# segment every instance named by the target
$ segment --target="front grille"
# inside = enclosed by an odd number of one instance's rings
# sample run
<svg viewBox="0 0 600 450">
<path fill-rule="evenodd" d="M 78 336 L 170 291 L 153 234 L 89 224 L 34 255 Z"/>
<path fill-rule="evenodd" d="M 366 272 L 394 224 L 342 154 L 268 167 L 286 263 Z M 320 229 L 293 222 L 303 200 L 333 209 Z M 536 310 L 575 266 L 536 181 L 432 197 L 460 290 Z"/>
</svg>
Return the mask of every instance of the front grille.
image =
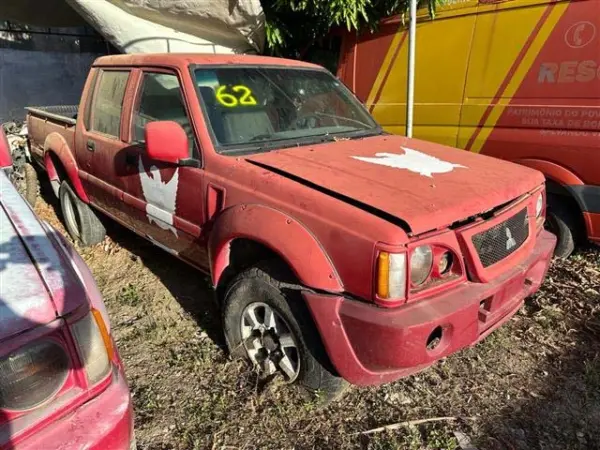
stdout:
<svg viewBox="0 0 600 450">
<path fill-rule="evenodd" d="M 477 234 L 472 237 L 472 241 L 476 249 L 483 267 L 486 268 L 502 260 L 520 248 L 529 236 L 529 227 L 527 210 L 526 208 L 507 220 L 487 230 Z"/>
</svg>

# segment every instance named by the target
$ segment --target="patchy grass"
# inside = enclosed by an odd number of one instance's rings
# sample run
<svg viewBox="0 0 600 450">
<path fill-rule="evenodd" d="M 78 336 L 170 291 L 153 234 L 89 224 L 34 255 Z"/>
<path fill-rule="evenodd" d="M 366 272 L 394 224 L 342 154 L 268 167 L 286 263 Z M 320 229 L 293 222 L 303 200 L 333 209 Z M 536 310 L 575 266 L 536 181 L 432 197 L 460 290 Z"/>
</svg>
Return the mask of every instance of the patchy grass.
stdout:
<svg viewBox="0 0 600 450">
<path fill-rule="evenodd" d="M 110 223 L 106 241 L 90 249 L 77 248 L 91 268 L 106 301 L 119 350 L 126 366 L 136 410 L 136 432 L 139 449 L 357 449 L 460 449 L 457 436 L 466 436 L 479 449 L 600 449 L 600 252 L 596 249 L 583 250 L 568 261 L 554 261 L 545 285 L 510 322 L 473 348 L 466 349 L 409 378 L 379 387 L 355 388 L 336 404 L 323 408 L 276 381 L 262 387 L 251 369 L 243 361 L 230 361 L 225 351 L 219 313 L 207 282 L 201 274 L 124 229 Z M 457 420 L 426 423 L 368 435 L 359 432 L 389 424 L 450 415 Z M 64 232 L 53 207 L 40 200 L 36 209 L 40 216 Z"/>
<path fill-rule="evenodd" d="M 128 284 L 126 287 L 122 288 L 118 295 L 116 299 L 118 303 L 129 306 L 134 307 L 139 306 L 142 300 L 138 292 L 136 287 L 132 284 Z"/>
</svg>

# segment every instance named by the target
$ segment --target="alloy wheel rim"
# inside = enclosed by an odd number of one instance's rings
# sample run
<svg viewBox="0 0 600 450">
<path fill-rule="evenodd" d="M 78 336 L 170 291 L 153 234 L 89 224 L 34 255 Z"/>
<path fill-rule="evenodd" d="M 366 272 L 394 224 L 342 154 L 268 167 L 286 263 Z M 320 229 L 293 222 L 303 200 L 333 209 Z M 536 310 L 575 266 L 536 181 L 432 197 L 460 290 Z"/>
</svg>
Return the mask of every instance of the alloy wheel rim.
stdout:
<svg viewBox="0 0 600 450">
<path fill-rule="evenodd" d="M 300 369 L 300 361 L 298 347 L 296 340 L 291 329 L 283 317 L 273 308 L 265 303 L 259 302 L 253 302 L 243 310 L 240 326 L 242 341 L 248 355 L 253 364 L 259 368 L 263 375 L 268 376 L 281 373 L 286 381 L 290 383 L 297 379 Z"/>
</svg>

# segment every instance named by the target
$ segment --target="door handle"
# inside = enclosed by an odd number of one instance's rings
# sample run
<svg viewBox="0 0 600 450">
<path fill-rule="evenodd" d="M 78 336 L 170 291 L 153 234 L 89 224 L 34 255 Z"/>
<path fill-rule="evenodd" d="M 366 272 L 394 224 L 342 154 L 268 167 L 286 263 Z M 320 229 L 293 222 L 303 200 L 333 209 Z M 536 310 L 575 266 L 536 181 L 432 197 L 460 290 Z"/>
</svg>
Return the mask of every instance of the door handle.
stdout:
<svg viewBox="0 0 600 450">
<path fill-rule="evenodd" d="M 92 152 L 95 151 L 95 142 L 93 140 L 89 140 L 88 138 L 87 143 L 87 149 Z"/>
</svg>

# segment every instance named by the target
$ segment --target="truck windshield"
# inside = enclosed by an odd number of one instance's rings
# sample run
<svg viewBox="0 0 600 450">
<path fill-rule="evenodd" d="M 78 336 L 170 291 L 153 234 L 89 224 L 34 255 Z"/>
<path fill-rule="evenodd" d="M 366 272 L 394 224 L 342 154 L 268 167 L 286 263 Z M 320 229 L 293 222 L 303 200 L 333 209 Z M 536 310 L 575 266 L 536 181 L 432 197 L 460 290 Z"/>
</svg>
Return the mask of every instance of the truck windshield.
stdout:
<svg viewBox="0 0 600 450">
<path fill-rule="evenodd" d="M 323 70 L 258 67 L 197 68 L 194 72 L 206 119 L 210 126 L 217 151 L 222 153 L 237 152 L 255 152 L 295 145 L 304 145 L 337 139 L 361 137 L 382 133 L 381 129 L 362 105 L 345 86 L 328 72 Z"/>
</svg>

